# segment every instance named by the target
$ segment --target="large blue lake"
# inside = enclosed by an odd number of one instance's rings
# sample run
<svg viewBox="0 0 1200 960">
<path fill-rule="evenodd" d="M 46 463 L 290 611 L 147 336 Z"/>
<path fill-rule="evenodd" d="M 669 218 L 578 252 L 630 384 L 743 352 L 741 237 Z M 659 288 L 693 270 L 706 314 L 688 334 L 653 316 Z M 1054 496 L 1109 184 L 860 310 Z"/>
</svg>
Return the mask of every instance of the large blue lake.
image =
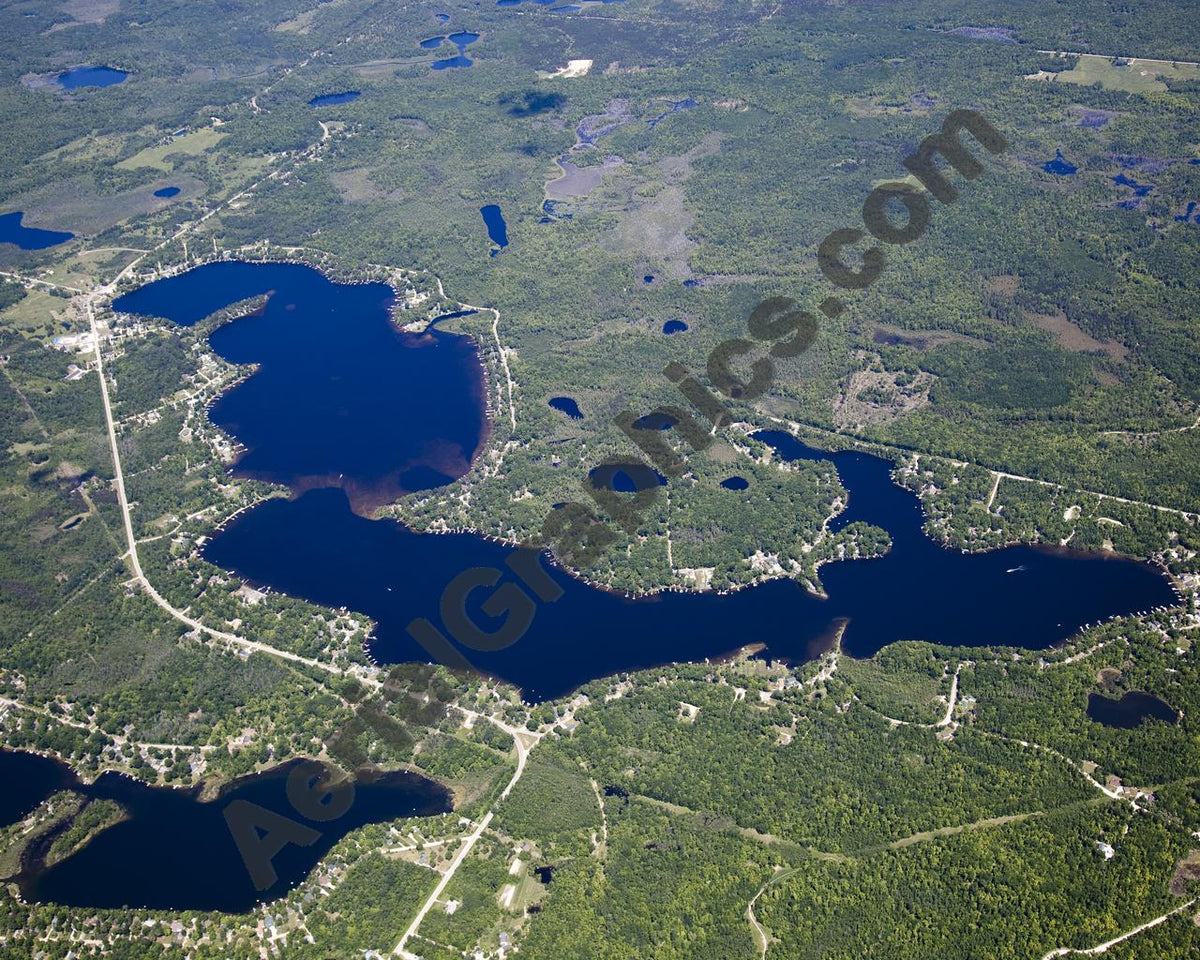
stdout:
<svg viewBox="0 0 1200 960">
<path fill-rule="evenodd" d="M 422 334 L 403 333 L 389 319 L 395 293 L 385 283 L 336 284 L 312 268 L 296 264 L 255 264 L 231 261 L 211 264 L 148 285 L 115 301 L 113 309 L 168 318 L 190 326 L 223 307 L 260 294 L 271 293 L 264 310 L 219 327 L 209 339 L 214 351 L 231 362 L 261 365 L 255 374 L 218 398 L 209 411 L 213 421 L 236 436 L 245 449 L 234 468 L 237 475 L 286 484 L 296 491 L 333 486 L 343 488 L 356 508 L 364 511 L 394 499 L 398 494 L 442 485 L 464 474 L 484 438 L 483 374 L 472 340 L 435 330 Z"/>
<path fill-rule="evenodd" d="M 381 490 L 375 480 L 411 471 L 413 452 L 449 446 L 456 454 L 440 480 L 460 474 L 484 430 L 477 361 L 469 340 L 444 333 L 430 343 L 409 343 L 386 323 L 387 287 L 336 285 L 303 266 L 218 264 L 150 285 L 117 303 L 118 309 L 139 309 L 187 323 L 256 292 L 275 290 L 263 314 L 231 322 L 211 337 L 215 350 L 233 358 L 263 362 L 263 369 L 216 404 L 212 414 L 252 448 L 271 452 L 261 473 L 288 483 L 293 473 L 307 492 L 293 500 L 270 500 L 243 514 L 205 546 L 206 560 L 291 595 L 368 614 L 377 624 L 372 653 L 382 662 L 431 659 L 405 628 L 418 617 L 442 627 L 439 599 L 447 583 L 471 567 L 504 568 L 515 549 L 470 535 L 419 535 L 392 520 L 372 520 L 351 510 L 355 490 Z M 814 597 L 790 579 L 775 580 L 728 595 L 669 593 L 637 600 L 594 588 L 555 568 L 548 573 L 564 590 L 560 600 L 540 606 L 526 635 L 507 649 L 489 653 L 462 652 L 477 669 L 519 685 L 530 702 L 554 698 L 593 678 L 665 663 L 718 657 L 749 643 L 766 643 L 768 655 L 800 662 L 824 648 L 835 625 L 846 619 L 843 648 L 853 656 L 869 656 L 893 640 L 922 639 L 949 644 L 1045 648 L 1065 640 L 1087 623 L 1177 602 L 1171 583 L 1150 564 L 1061 550 L 1017 546 L 979 555 L 943 549 L 924 535 L 918 498 L 891 482 L 889 462 L 861 453 L 828 454 L 810 449 L 786 434 L 757 434 L 783 457 L 832 460 L 850 494 L 849 509 L 832 524 L 835 529 L 860 519 L 889 531 L 894 547 L 884 558 L 828 564 L 820 571 L 829 599 Z M 469 609 L 476 622 L 490 628 L 500 623 L 479 609 Z M 416 389 L 397 404 L 388 399 L 404 383 Z"/>
</svg>

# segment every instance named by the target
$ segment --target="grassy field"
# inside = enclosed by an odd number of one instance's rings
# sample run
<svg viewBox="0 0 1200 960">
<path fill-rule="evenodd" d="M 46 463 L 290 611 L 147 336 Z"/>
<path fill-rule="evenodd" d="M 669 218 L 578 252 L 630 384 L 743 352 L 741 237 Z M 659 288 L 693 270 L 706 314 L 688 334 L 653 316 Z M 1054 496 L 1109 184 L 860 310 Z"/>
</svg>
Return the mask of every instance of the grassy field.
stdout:
<svg viewBox="0 0 1200 960">
<path fill-rule="evenodd" d="M 1044 79 L 1087 86 L 1098 83 L 1106 90 L 1118 90 L 1134 93 L 1166 92 L 1167 86 L 1162 79 L 1185 80 L 1200 78 L 1200 65 L 1193 63 L 1138 59 L 1128 60 L 1088 54 L 1079 56 L 1079 62 L 1073 69 L 1060 72 Z"/>
<path fill-rule="evenodd" d="M 218 144 L 225 134 L 211 127 L 206 127 L 178 137 L 173 137 L 167 142 L 146 148 L 116 164 L 117 169 L 131 170 L 148 166 L 168 173 L 176 168 L 176 162 L 170 158 L 178 155 L 197 156 L 208 152 Z"/>
</svg>

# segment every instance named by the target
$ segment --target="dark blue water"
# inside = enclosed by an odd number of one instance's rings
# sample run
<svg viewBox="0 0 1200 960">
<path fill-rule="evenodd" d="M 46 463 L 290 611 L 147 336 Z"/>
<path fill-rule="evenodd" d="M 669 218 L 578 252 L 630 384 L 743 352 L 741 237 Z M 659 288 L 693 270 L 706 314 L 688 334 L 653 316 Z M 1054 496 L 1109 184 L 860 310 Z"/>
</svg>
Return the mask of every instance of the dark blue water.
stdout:
<svg viewBox="0 0 1200 960">
<path fill-rule="evenodd" d="M 419 617 L 444 630 L 440 601 L 445 587 L 465 571 L 486 566 L 501 571 L 518 550 L 471 535 L 418 535 L 392 520 L 373 521 L 352 512 L 345 492 L 363 484 L 350 470 L 363 466 L 367 480 L 408 468 L 411 452 L 449 443 L 462 465 L 482 430 L 477 360 L 452 348 L 469 340 L 448 335 L 426 338 L 397 334 L 386 320 L 387 287 L 334 285 L 306 266 L 221 263 L 145 287 L 116 304 L 119 310 L 135 306 L 186 324 L 264 289 L 276 290 L 262 315 L 240 319 L 218 330 L 211 340 L 223 355 L 262 362 L 262 370 L 216 405 L 214 413 L 256 381 L 263 387 L 234 430 L 281 429 L 284 439 L 268 437 L 261 447 L 315 488 L 293 462 L 330 437 L 341 440 L 320 457 L 325 485 L 344 489 L 314 489 L 294 500 L 272 499 L 243 514 L 207 543 L 205 559 L 282 592 L 369 615 L 377 624 L 372 654 L 384 663 L 431 659 L 431 654 L 405 629 Z M 1168 580 L 1150 564 L 1026 546 L 973 555 L 943 549 L 923 535 L 919 500 L 891 482 L 888 462 L 860 453 L 822 454 L 786 434 L 756 434 L 787 458 L 832 460 L 850 494 L 849 507 L 831 526 L 863 520 L 889 531 L 894 548 L 882 559 L 827 564 L 821 572 L 830 600 L 814 597 L 786 578 L 727 595 L 671 593 L 634 600 L 588 586 L 555 568 L 549 575 L 564 590 L 560 600 L 541 605 L 518 643 L 489 653 L 461 651 L 477 669 L 519 685 L 531 702 L 556 697 L 591 679 L 674 661 L 698 661 L 762 641 L 772 656 L 802 661 L 822 646 L 838 618 L 849 619 L 843 644 L 850 655 L 867 656 L 895 640 L 916 638 L 957 645 L 1007 645 L 1043 649 L 1068 638 L 1083 624 L 1177 602 Z M 591 472 L 595 487 L 633 490 L 666 482 L 655 473 L 641 485 L 636 467 L 624 464 Z M 501 623 L 479 609 L 491 591 L 476 590 L 467 607 L 473 619 L 489 631 Z M 325 408 L 349 404 L 352 417 L 330 417 Z M 412 383 L 417 390 L 393 404 L 393 394 Z M 373 457 L 358 453 L 359 443 L 370 445 Z"/>
<path fill-rule="evenodd" d="M 1055 158 L 1047 162 L 1043 166 L 1043 171 L 1060 176 L 1073 176 L 1077 171 L 1077 167 L 1066 161 L 1062 153 L 1061 149 L 1057 149 Z"/>
<path fill-rule="evenodd" d="M 181 192 L 179 187 L 173 186 L 168 186 L 155 191 L 154 192 L 154 196 L 160 198 L 168 198 L 176 196 Z"/>
<path fill-rule="evenodd" d="M 352 102 L 361 96 L 361 91 L 353 90 L 317 96 L 308 101 L 309 106 L 316 107 L 321 107 L 341 104 Z"/>
<path fill-rule="evenodd" d="M 649 284 L 653 283 L 654 279 L 654 275 L 648 274 L 643 277 L 644 283 Z"/>
<path fill-rule="evenodd" d="M 890 639 L 923 639 L 946 644 L 977 645 L 1014 645 L 1040 650 L 1072 635 L 1081 627 L 1113 616 L 1177 603 L 1177 596 L 1168 579 L 1152 564 L 1056 548 L 1017 546 L 973 555 L 942 548 L 923 533 L 923 510 L 918 497 L 890 481 L 890 462 L 855 451 L 835 454 L 812 450 L 785 432 L 765 431 L 752 435 L 773 448 L 784 460 L 831 460 L 849 494 L 849 507 L 829 527 L 836 530 L 859 520 L 882 528 L 890 534 L 893 546 L 884 558 L 823 566 L 820 575 L 833 604 L 852 619 L 843 638 L 848 652 L 855 656 L 871 654 Z"/>
<path fill-rule="evenodd" d="M 1118 185 L 1130 188 L 1137 197 L 1143 197 L 1147 195 L 1154 189 L 1153 185 L 1142 184 L 1125 174 L 1119 174 L 1111 178 L 1114 183 Z"/>
<path fill-rule="evenodd" d="M 672 319 L 665 322 L 662 329 L 663 333 L 669 335 L 687 331 L 689 329 L 688 324 L 681 320 L 677 319 Z"/>
<path fill-rule="evenodd" d="M 385 283 L 337 284 L 303 265 L 219 262 L 150 284 L 113 302 L 115 310 L 163 317 L 190 326 L 214 311 L 258 294 L 271 293 L 264 310 L 219 327 L 209 339 L 214 351 L 233 363 L 259 363 L 257 372 L 216 400 L 209 416 L 247 448 L 236 464 L 236 475 L 286 484 L 296 491 L 333 485 L 346 490 L 356 508 L 364 510 L 392 500 L 401 492 L 431 488 L 464 474 L 484 438 L 483 382 L 477 354 L 470 338 L 434 330 L 419 335 L 402 332 L 388 318 L 395 294 Z"/>
<path fill-rule="evenodd" d="M 470 67 L 475 62 L 465 55 L 466 48 L 480 38 L 480 34 L 467 31 L 461 31 L 442 37 L 435 37 L 422 40 L 419 45 L 425 49 L 437 49 L 447 40 L 454 44 L 458 50 L 458 55 L 451 58 L 436 61 L 431 64 L 432 69 L 439 70 Z"/>
<path fill-rule="evenodd" d="M 589 481 L 597 489 L 603 489 L 623 493 L 632 493 L 651 489 L 655 486 L 666 486 L 667 478 L 646 465 L 631 462 L 627 464 L 610 464 L 593 468 L 588 474 Z"/>
<path fill-rule="evenodd" d="M 1173 218 L 1177 222 L 1195 222 L 1200 223 L 1200 214 L 1197 213 L 1193 221 L 1193 214 L 1197 207 L 1197 202 L 1193 201 L 1189 201 L 1186 209 L 1183 214 L 1177 215 Z"/>
<path fill-rule="evenodd" d="M 671 428 L 675 425 L 676 421 L 674 417 L 668 414 L 662 413 L 651 413 L 643 416 L 634 421 L 633 427 L 638 430 L 666 430 Z"/>
<path fill-rule="evenodd" d="M 1133 691 L 1125 694 L 1119 699 L 1093 693 L 1088 696 L 1087 714 L 1089 718 L 1106 726 L 1124 729 L 1132 729 L 1140 726 L 1151 718 L 1170 724 L 1178 722 L 1180 716 L 1174 708 L 1159 698 L 1141 691 Z"/>
<path fill-rule="evenodd" d="M 697 101 L 691 98 L 686 98 L 679 101 L 669 101 L 670 105 L 668 109 L 647 121 L 649 128 L 653 129 L 663 120 L 674 113 L 697 106 Z"/>
<path fill-rule="evenodd" d="M 749 482 L 744 478 L 736 475 L 725 479 L 720 484 L 723 488 L 736 491 L 746 490 L 749 486 Z"/>
<path fill-rule="evenodd" d="M 39 250 L 60 244 L 73 239 L 74 233 L 54 231 L 22 226 L 23 212 L 19 211 L 0 215 L 0 243 L 12 243 L 24 250 Z"/>
<path fill-rule="evenodd" d="M 438 13 L 434 15 L 439 22 L 446 22 L 450 19 L 450 15 L 445 13 Z"/>
<path fill-rule="evenodd" d="M 1117 186 L 1127 188 L 1132 192 L 1132 196 L 1128 196 L 1124 199 L 1118 201 L 1117 206 L 1124 209 L 1136 210 L 1142 207 L 1142 199 L 1154 190 L 1154 186 L 1141 183 L 1123 173 L 1110 178 Z"/>
<path fill-rule="evenodd" d="M 579 420 L 583 419 L 583 415 L 579 408 L 577 403 L 573 398 L 562 396 L 551 398 L 548 402 L 550 407 L 563 413 L 569 418 L 573 420 Z"/>
<path fill-rule="evenodd" d="M 491 204 L 480 207 L 480 212 L 485 223 L 488 235 L 492 242 L 503 248 L 509 244 L 506 224 L 499 205 Z"/>
<path fill-rule="evenodd" d="M 92 66 L 80 66 L 64 72 L 58 76 L 57 81 L 62 88 L 69 90 L 91 87 L 107 87 L 121 83 L 130 75 L 128 72 L 105 66 L 96 67 Z"/>
<path fill-rule="evenodd" d="M 305 817 L 287 800 L 287 777 L 302 761 L 293 761 L 268 771 L 233 782 L 212 802 L 199 802 L 196 790 L 149 786 L 115 773 L 106 773 L 89 785 L 79 782 L 63 764 L 30 754 L 0 749 L 0 781 L 25 795 L 31 792 L 29 784 L 43 792 L 29 806 L 33 806 L 56 790 L 68 788 L 94 799 L 104 798 L 121 804 L 129 818 L 100 833 L 84 849 L 48 869 L 41 865 L 44 849 L 27 858 L 18 883 L 26 900 L 92 908 L 139 907 L 242 912 L 261 902 L 277 899 L 311 871 L 338 840 L 364 824 L 411 816 L 431 816 L 452 810 L 451 794 L 439 784 L 410 772 L 390 773 L 354 787 L 353 801 L 342 815 L 320 822 Z M 311 845 L 289 844 L 270 860 L 279 879 L 272 885 L 258 890 L 234 841 L 224 814 L 232 802 L 250 802 L 318 833 Z M 8 796 L 3 805 L 14 806 Z"/>
<path fill-rule="evenodd" d="M 55 760 L 32 753 L 0 748 L 0 780 L 6 785 L 0 793 L 0 827 L 7 827 L 20 821 L 53 793 L 69 788 L 77 782 L 74 775 L 67 766 Z"/>
</svg>

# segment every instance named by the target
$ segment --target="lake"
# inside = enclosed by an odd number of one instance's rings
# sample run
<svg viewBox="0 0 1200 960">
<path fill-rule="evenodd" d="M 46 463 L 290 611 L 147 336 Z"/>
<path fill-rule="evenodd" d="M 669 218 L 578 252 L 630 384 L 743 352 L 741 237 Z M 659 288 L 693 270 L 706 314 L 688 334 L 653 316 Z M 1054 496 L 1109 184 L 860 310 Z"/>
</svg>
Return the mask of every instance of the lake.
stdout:
<svg viewBox="0 0 1200 960">
<path fill-rule="evenodd" d="M 308 101 L 308 105 L 312 107 L 321 107 L 342 104 L 352 102 L 356 100 L 361 96 L 361 92 L 357 90 L 350 90 L 341 92 L 322 95 L 314 97 Z"/>
<path fill-rule="evenodd" d="M 431 65 L 432 69 L 439 70 L 470 67 L 475 62 L 465 55 L 466 48 L 480 38 L 480 34 L 468 31 L 460 31 L 447 36 L 431 37 L 419 42 L 419 46 L 424 49 L 439 49 L 444 42 L 454 43 L 458 50 L 458 54 L 451 58 L 435 61 Z"/>
<path fill-rule="evenodd" d="M 665 322 L 662 328 L 662 332 L 667 335 L 671 335 L 687 331 L 689 328 L 687 323 L 678 319 L 672 319 Z"/>
<path fill-rule="evenodd" d="M 28 851 L 18 882 L 25 900 L 91 908 L 134 907 L 242 912 L 280 897 L 311 871 L 337 841 L 364 824 L 414 816 L 431 816 L 452 811 L 452 795 L 438 783 L 410 772 L 387 773 L 373 782 L 356 784 L 352 803 L 342 815 L 322 822 L 301 816 L 287 799 L 287 777 L 303 761 L 295 760 L 228 784 L 212 802 L 200 802 L 197 788 L 152 787 L 118 773 L 104 773 L 91 784 L 82 784 L 63 763 L 32 754 L 0 749 L 0 780 L 23 794 L 42 791 L 31 807 L 58 789 L 72 789 L 90 798 L 116 801 L 126 812 L 128 818 L 96 835 L 82 850 L 47 869 L 42 862 L 53 833 Z M 249 802 L 318 832 L 319 836 L 308 847 L 290 843 L 271 860 L 279 878 L 272 886 L 257 891 L 230 831 L 225 812 L 234 801 Z M 13 800 L 5 797 L 3 807 L 11 809 Z"/>
<path fill-rule="evenodd" d="M 395 292 L 384 283 L 338 284 L 303 264 L 227 262 L 213 263 L 143 287 L 114 301 L 114 310 L 163 317 L 187 327 L 230 304 L 270 291 L 265 310 L 219 327 L 209 339 L 214 351 L 232 363 L 259 363 L 258 371 L 211 404 L 210 419 L 234 435 L 245 448 L 234 468 L 235 475 L 285 484 L 297 491 L 334 485 L 345 490 L 357 510 L 367 511 L 404 493 L 438 486 L 464 474 L 486 435 L 482 369 L 471 339 L 433 329 L 417 335 L 401 331 L 389 319 Z"/>
<path fill-rule="evenodd" d="M 822 566 L 821 577 L 832 602 L 850 619 L 842 644 L 852 656 L 869 656 L 891 640 L 920 639 L 951 645 L 1008 645 L 1041 650 L 1062 641 L 1085 625 L 1119 615 L 1178 603 L 1178 597 L 1169 580 L 1152 564 L 1054 547 L 1016 546 L 975 554 L 942 547 L 923 533 L 924 513 L 918 497 L 891 481 L 891 463 L 861 452 L 828 453 L 807 447 L 788 433 L 764 430 L 752 436 L 772 447 L 782 459 L 832 461 L 849 496 L 848 508 L 828 525 L 835 531 L 859 520 L 888 530 L 893 546 L 883 558 Z"/>
<path fill-rule="evenodd" d="M 62 73 L 56 78 L 58 83 L 64 90 L 73 90 L 91 87 L 107 87 L 122 83 L 131 74 L 125 71 L 105 66 L 79 66 Z"/>
<path fill-rule="evenodd" d="M 18 211 L 0 215 L 0 243 L 11 243 L 23 250 L 42 250 L 69 241 L 75 236 L 71 233 L 22 226 L 23 212 Z"/>
<path fill-rule="evenodd" d="M 1133 691 L 1125 694 L 1119 699 L 1093 693 L 1088 696 L 1087 716 L 1094 721 L 1110 727 L 1132 729 L 1140 726 L 1151 718 L 1170 724 L 1178 723 L 1179 713 L 1167 703 L 1156 696 L 1140 691 Z"/>
<path fill-rule="evenodd" d="M 179 187 L 173 186 L 168 186 L 154 191 L 154 196 L 160 198 L 170 198 L 176 196 L 181 192 Z"/>
<path fill-rule="evenodd" d="M 341 285 L 299 265 L 217 263 L 144 287 L 115 304 L 192 324 L 220 306 L 275 289 L 263 313 L 224 325 L 211 338 L 214 349 L 237 362 L 260 361 L 261 370 L 215 403 L 212 413 L 251 448 L 235 469 L 247 470 L 253 452 L 268 455 L 257 467 L 304 495 L 267 501 L 240 515 L 205 545 L 204 558 L 263 587 L 368 615 L 377 623 L 370 653 L 380 662 L 428 661 L 430 656 L 405 628 L 418 617 L 442 627 L 439 599 L 446 585 L 466 570 L 485 566 L 502 570 L 516 548 L 468 534 L 421 535 L 392 520 L 371 520 L 351 509 L 355 491 L 412 468 L 413 458 L 444 443 L 455 453 L 440 482 L 460 474 L 484 431 L 478 362 L 470 339 L 442 333 L 424 338 L 398 333 L 386 320 L 392 291 L 378 284 Z M 1178 602 L 1170 582 L 1152 564 L 1042 547 L 1012 547 L 980 555 L 945 549 L 924 535 L 918 497 L 891 482 L 889 462 L 866 454 L 817 452 L 786 434 L 766 431 L 755 435 L 785 459 L 824 460 L 836 468 L 849 494 L 849 508 L 829 524 L 834 531 L 858 519 L 889 531 L 893 549 L 884 558 L 826 564 L 820 572 L 829 599 L 815 597 L 790 578 L 774 580 L 729 594 L 668 592 L 637 599 L 593 587 L 554 567 L 548 573 L 564 591 L 558 602 L 542 605 L 520 641 L 500 651 L 464 654 L 479 671 L 511 681 L 531 703 L 560 696 L 592 679 L 675 661 L 703 661 L 761 641 L 769 655 L 798 663 L 825 649 L 837 621 L 847 618 L 843 647 L 852 656 L 868 656 L 895 640 L 920 639 L 955 645 L 1000 645 L 1044 649 L 1066 640 L 1088 623 Z M 594 483 L 620 490 L 664 481 L 624 464 L 592 471 Z M 477 591 L 467 609 L 488 630 L 500 624 L 479 608 L 488 591 Z"/>
<path fill-rule="evenodd" d="M 1043 164 L 1043 171 L 1060 176 L 1070 176 L 1075 175 L 1077 171 L 1077 167 L 1065 160 L 1061 149 L 1057 149 L 1055 158 Z"/>
<path fill-rule="evenodd" d="M 485 224 L 489 239 L 501 248 L 507 247 L 508 243 L 507 227 L 499 205 L 491 204 L 480 208 L 480 212 Z"/>
<path fill-rule="evenodd" d="M 579 420 L 583 419 L 583 415 L 578 406 L 577 402 L 573 398 L 562 396 L 564 397 L 553 397 L 548 401 L 548 405 L 552 408 L 564 414 L 569 418 L 573 420 Z"/>
</svg>

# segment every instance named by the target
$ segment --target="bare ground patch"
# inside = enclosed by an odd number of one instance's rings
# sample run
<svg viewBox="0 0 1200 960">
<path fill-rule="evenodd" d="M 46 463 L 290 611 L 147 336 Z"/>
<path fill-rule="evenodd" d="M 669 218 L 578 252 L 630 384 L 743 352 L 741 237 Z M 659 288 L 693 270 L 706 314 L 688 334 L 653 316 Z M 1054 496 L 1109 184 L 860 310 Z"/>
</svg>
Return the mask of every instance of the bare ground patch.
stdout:
<svg viewBox="0 0 1200 960">
<path fill-rule="evenodd" d="M 663 272 L 674 279 L 684 278 L 690 275 L 688 257 L 695 243 L 686 234 L 696 218 L 685 206 L 683 190 L 678 186 L 667 186 L 654 196 L 635 203 L 626 213 L 611 242 L 614 247 L 626 254 L 643 257 L 663 265 Z"/>
<path fill-rule="evenodd" d="M 948 343 L 956 342 L 983 345 L 983 341 L 950 331 L 934 329 L 925 329 L 909 330 L 884 324 L 874 326 L 872 333 L 873 342 L 880 345 L 897 346 L 908 346 L 922 351 L 935 348 Z"/>
<path fill-rule="evenodd" d="M 984 280 L 985 289 L 991 294 L 1008 297 L 1014 296 L 1019 288 L 1019 279 L 1013 274 L 1002 274 Z"/>
<path fill-rule="evenodd" d="M 903 373 L 881 370 L 860 370 L 851 374 L 839 394 L 832 402 L 833 420 L 839 428 L 860 428 L 864 425 L 886 423 L 902 418 L 929 404 L 929 391 L 936 378 L 932 375 L 923 372 L 910 379 Z"/>
<path fill-rule="evenodd" d="M 371 178 L 372 168 L 362 167 L 336 172 L 331 175 L 331 180 L 342 199 L 348 202 L 359 202 L 385 198 L 386 194 Z"/>
<path fill-rule="evenodd" d="M 1191 850 L 1187 858 L 1179 861 L 1174 875 L 1171 880 L 1169 888 L 1172 895 L 1181 897 L 1188 895 L 1188 884 L 1200 881 L 1200 850 Z"/>
<path fill-rule="evenodd" d="M 1059 310 L 1056 314 L 1038 314 L 1023 310 L 1023 316 L 1032 324 L 1054 335 L 1059 345 L 1065 349 L 1074 352 L 1104 352 L 1117 360 L 1124 360 L 1129 352 L 1125 346 L 1115 341 L 1100 341 L 1088 334 L 1068 319 L 1063 311 Z"/>
<path fill-rule="evenodd" d="M 586 166 L 580 166 L 568 160 L 560 158 L 554 161 L 561 172 L 560 177 L 545 183 L 545 194 L 548 199 L 561 200 L 588 196 L 593 189 L 598 186 L 605 175 L 623 164 L 624 160 L 618 156 L 605 157 L 603 163 Z"/>
<path fill-rule="evenodd" d="M 119 5 L 119 0 L 64 0 L 60 7 L 61 11 L 71 17 L 71 21 L 53 24 L 45 33 L 50 33 L 76 26 L 101 23 L 109 16 L 117 12 Z"/>
</svg>

